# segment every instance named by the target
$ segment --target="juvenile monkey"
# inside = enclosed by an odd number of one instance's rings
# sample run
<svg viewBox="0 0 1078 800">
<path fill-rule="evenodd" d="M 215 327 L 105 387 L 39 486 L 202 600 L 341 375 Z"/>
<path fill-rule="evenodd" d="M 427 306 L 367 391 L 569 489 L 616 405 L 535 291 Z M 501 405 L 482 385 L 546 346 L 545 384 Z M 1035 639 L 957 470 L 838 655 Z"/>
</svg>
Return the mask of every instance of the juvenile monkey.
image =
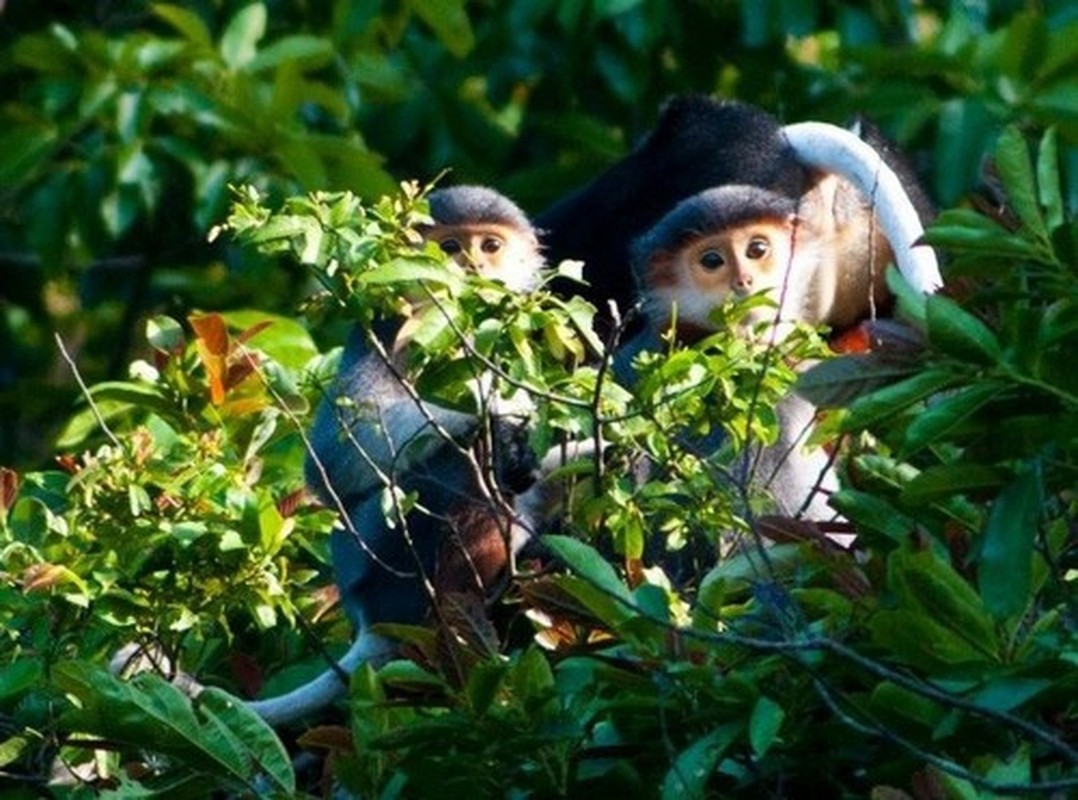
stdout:
<svg viewBox="0 0 1078 800">
<path fill-rule="evenodd" d="M 730 185 L 707 190 L 683 201 L 633 245 L 633 269 L 650 317 L 661 326 L 668 321 L 675 305 L 680 337 L 687 342 L 700 338 L 711 329 L 710 314 L 725 298 L 767 291 L 779 305 L 778 318 L 842 328 L 863 318 L 885 296 L 884 271 L 892 259 L 891 248 L 874 220 L 871 208 L 863 203 L 852 186 L 833 175 L 826 175 L 799 201 L 755 186 Z M 749 312 L 749 324 L 775 319 L 775 309 L 757 308 Z"/>
<path fill-rule="evenodd" d="M 389 643 L 369 631 L 377 623 L 421 623 L 431 608 L 431 594 L 438 588 L 455 590 L 470 582 L 487 585 L 498 577 L 508 561 L 507 538 L 518 548 L 530 534 L 530 525 L 512 510 L 512 495 L 529 488 L 534 466 L 526 439 L 526 409 L 510 409 L 495 418 L 492 433 L 495 469 L 506 504 L 496 508 L 485 501 L 471 460 L 460 450 L 475 440 L 481 421 L 470 414 L 419 401 L 404 385 L 392 357 L 403 342 L 398 341 L 399 324 L 381 324 L 374 331 L 379 348 L 360 329 L 353 332 L 347 344 L 336 380 L 317 412 L 306 469 L 309 484 L 324 503 L 341 511 L 345 528 L 332 533 L 331 552 L 342 603 L 357 632 L 352 647 L 339 663 L 340 670 L 348 674 L 363 662 L 382 660 L 393 652 Z M 419 232 L 459 263 L 522 293 L 536 287 L 543 262 L 534 228 L 516 205 L 492 189 L 473 185 L 436 190 L 428 197 L 433 223 Z M 285 723 L 315 711 L 342 694 L 345 687 L 338 672 L 329 671 L 285 696 L 248 703 L 271 724 Z M 419 504 L 392 528 L 381 505 L 386 480 L 405 493 L 415 493 Z"/>
</svg>

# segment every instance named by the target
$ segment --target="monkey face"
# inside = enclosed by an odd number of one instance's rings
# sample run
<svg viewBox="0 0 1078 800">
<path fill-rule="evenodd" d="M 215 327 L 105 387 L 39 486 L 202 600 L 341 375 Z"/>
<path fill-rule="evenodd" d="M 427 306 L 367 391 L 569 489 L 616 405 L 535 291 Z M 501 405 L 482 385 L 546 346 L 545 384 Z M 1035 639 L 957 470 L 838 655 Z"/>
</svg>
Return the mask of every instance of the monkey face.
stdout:
<svg viewBox="0 0 1078 800">
<path fill-rule="evenodd" d="M 676 252 L 658 254 L 650 262 L 648 281 L 656 310 L 668 310 L 676 303 L 679 321 L 691 327 L 706 330 L 710 329 L 709 317 L 712 310 L 732 296 L 741 297 L 760 291 L 771 291 L 777 296 L 789 264 L 792 226 L 774 220 L 748 224 L 707 234 L 693 239 Z M 750 324 L 775 318 L 774 308 L 758 308 L 751 311 L 747 320 Z"/>
<path fill-rule="evenodd" d="M 534 234 L 530 231 L 520 231 L 507 225 L 485 223 L 470 225 L 434 225 L 424 232 L 424 239 L 438 243 L 441 250 L 466 269 L 473 269 L 483 276 L 501 282 L 514 289 L 527 290 L 535 285 L 539 269 L 543 264 Z"/>
</svg>

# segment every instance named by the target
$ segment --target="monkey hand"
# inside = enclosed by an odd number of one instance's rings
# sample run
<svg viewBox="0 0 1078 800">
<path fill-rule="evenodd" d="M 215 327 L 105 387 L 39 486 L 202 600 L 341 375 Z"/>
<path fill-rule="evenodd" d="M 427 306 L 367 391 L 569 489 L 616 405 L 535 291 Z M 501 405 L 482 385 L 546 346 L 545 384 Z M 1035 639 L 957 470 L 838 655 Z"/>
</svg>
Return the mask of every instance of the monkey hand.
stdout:
<svg viewBox="0 0 1078 800">
<path fill-rule="evenodd" d="M 507 415 L 500 415 L 493 418 L 494 464 L 495 474 L 500 485 L 515 494 L 519 494 L 530 488 L 538 479 L 539 461 L 530 445 L 527 419 L 521 416 Z"/>
</svg>

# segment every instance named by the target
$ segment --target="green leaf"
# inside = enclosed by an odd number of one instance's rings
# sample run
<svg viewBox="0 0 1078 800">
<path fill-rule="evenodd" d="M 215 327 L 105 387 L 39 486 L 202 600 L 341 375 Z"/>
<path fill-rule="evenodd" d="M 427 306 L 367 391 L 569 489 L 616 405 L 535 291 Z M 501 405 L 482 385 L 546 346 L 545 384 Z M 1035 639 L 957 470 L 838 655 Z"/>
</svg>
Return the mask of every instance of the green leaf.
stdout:
<svg viewBox="0 0 1078 800">
<path fill-rule="evenodd" d="M 0 161 L 0 186 L 13 188 L 36 169 L 45 167 L 47 158 L 57 140 L 56 131 L 50 128 L 36 127 L 32 129 L 23 126 L 13 127 L 0 133 L 0 154 L 4 154 Z"/>
<path fill-rule="evenodd" d="M 473 49 L 475 42 L 473 30 L 466 12 L 464 0 L 411 0 L 411 7 L 414 13 L 427 24 L 450 53 L 459 58 L 466 56 Z"/>
<path fill-rule="evenodd" d="M 1043 513 L 1044 493 L 1040 471 L 1032 468 L 1024 472 L 1001 493 L 991 507 L 980 548 L 978 563 L 978 583 L 981 597 L 990 614 L 1000 619 L 1010 617 L 1023 611 L 1030 602 L 1034 545 Z"/>
<path fill-rule="evenodd" d="M 870 698 L 871 707 L 876 713 L 881 714 L 886 718 L 898 718 L 914 722 L 923 727 L 925 732 L 931 731 L 940 723 L 946 712 L 940 705 L 926 698 L 921 694 L 884 680 L 873 691 Z"/>
<path fill-rule="evenodd" d="M 723 754 L 734 742 L 742 729 L 742 725 L 738 723 L 730 723 L 721 726 L 695 741 L 678 755 L 664 779 L 662 789 L 662 797 L 666 800 L 701 797 L 705 796 L 709 779 Z"/>
<path fill-rule="evenodd" d="M 498 697 L 508 675 L 508 666 L 504 663 L 492 661 L 486 661 L 478 664 L 469 672 L 465 689 L 471 711 L 481 715 L 487 712 L 491 705 Z"/>
<path fill-rule="evenodd" d="M 66 713 L 67 724 L 82 732 L 141 748 L 146 748 L 182 761 L 191 769 L 213 773 L 235 787 L 251 786 L 261 764 L 282 790 L 294 790 L 294 780 L 287 754 L 269 726 L 235 699 L 215 689 L 206 690 L 205 700 L 200 699 L 197 706 L 177 688 L 154 673 L 142 673 L 128 683 L 119 680 L 103 668 L 74 661 L 60 662 L 54 669 L 53 678 L 58 687 L 79 699 L 79 707 Z"/>
<path fill-rule="evenodd" d="M 156 349 L 168 354 L 181 354 L 185 348 L 186 340 L 183 327 L 178 321 L 167 316 L 157 315 L 149 319 L 146 324 L 146 338 L 150 345 Z"/>
<path fill-rule="evenodd" d="M 998 258 L 1012 257 L 1038 259 L 1044 255 L 1040 247 L 1019 235 L 1007 229 L 991 218 L 971 209 L 960 208 L 944 210 L 924 233 L 924 240 L 933 246 L 988 255 Z"/>
<path fill-rule="evenodd" d="M 23 658 L 0 667 L 0 702 L 9 703 L 39 682 L 43 673 L 43 667 L 39 661 Z"/>
<path fill-rule="evenodd" d="M 946 354 L 981 365 L 994 365 L 1001 359 L 1001 349 L 999 343 L 992 331 L 982 322 L 953 301 L 941 295 L 931 295 L 926 302 L 927 335 L 931 344 Z"/>
<path fill-rule="evenodd" d="M 435 263 L 431 261 L 403 258 L 396 258 L 390 262 L 362 272 L 357 276 L 356 281 L 359 286 L 400 284 L 405 285 L 423 282 L 450 287 L 452 294 L 458 294 L 465 284 L 465 277 L 463 273 L 444 264 Z"/>
<path fill-rule="evenodd" d="M 596 550 L 584 542 L 568 536 L 558 535 L 548 535 L 543 538 L 543 544 L 576 575 L 588 583 L 614 599 L 623 601 L 627 606 L 631 605 L 632 599 L 629 591 L 609 562 Z"/>
<path fill-rule="evenodd" d="M 996 165 L 1010 204 L 1028 232 L 1041 242 L 1048 241 L 1048 232 L 1037 202 L 1037 188 L 1034 176 L 1034 171 L 1027 143 L 1024 137 L 1016 126 L 1008 125 L 1000 135 L 995 152 Z"/>
<path fill-rule="evenodd" d="M 980 464 L 962 463 L 936 465 L 925 469 L 916 476 L 904 487 L 900 498 L 903 503 L 913 506 L 936 501 L 952 496 L 971 492 L 976 493 L 1001 489 L 1004 479 L 1004 473 L 997 468 Z"/>
<path fill-rule="evenodd" d="M 199 15 L 181 6 L 159 3 L 151 5 L 153 14 L 165 21 L 192 43 L 208 50 L 212 49 L 212 38 L 209 30 Z"/>
<path fill-rule="evenodd" d="M 986 662 L 984 653 L 950 629 L 936 622 L 924 612 L 901 609 L 877 612 L 869 621 L 869 629 L 875 642 L 891 651 L 897 657 L 909 664 L 920 668 L 963 665 Z"/>
<path fill-rule="evenodd" d="M 310 35 L 295 35 L 284 37 L 263 48 L 246 66 L 246 70 L 252 73 L 276 68 L 288 62 L 301 62 L 305 69 L 314 69 L 323 66 L 333 58 L 334 50 L 332 42 L 323 38 Z"/>
<path fill-rule="evenodd" d="M 1007 387 L 996 383 L 981 384 L 966 387 L 932 402 L 911 422 L 904 435 L 902 455 L 906 457 L 926 446 L 937 442 L 974 415 L 985 405 L 1005 391 Z"/>
<path fill-rule="evenodd" d="M 847 431 L 859 431 L 890 419 L 913 404 L 946 388 L 954 381 L 955 377 L 951 371 L 942 369 L 932 369 L 915 375 L 857 400 L 851 405 L 842 423 L 843 429 Z"/>
<path fill-rule="evenodd" d="M 1065 222 L 1065 209 L 1062 192 L 1060 166 L 1056 127 L 1048 127 L 1041 140 L 1037 160 L 1037 181 L 1039 202 L 1044 209 L 1046 225 L 1049 231 L 1053 231 Z"/>
<path fill-rule="evenodd" d="M 798 376 L 794 389 L 796 393 L 818 407 L 829 408 L 847 406 L 854 400 L 911 375 L 918 369 L 913 366 L 890 363 L 873 353 L 844 356 L 822 360 Z"/>
<path fill-rule="evenodd" d="M 936 626 L 947 629 L 952 636 L 965 642 L 978 653 L 978 660 L 997 657 L 999 646 L 994 623 L 987 613 L 981 600 L 970 584 L 947 563 L 928 550 L 916 552 L 897 550 L 888 557 L 888 584 L 897 597 L 901 608 L 912 613 L 919 612 Z M 953 642 L 949 646 L 955 653 L 964 651 Z"/>
<path fill-rule="evenodd" d="M 749 740 L 754 754 L 758 757 L 764 756 L 775 741 L 785 718 L 785 712 L 780 705 L 766 696 L 761 696 L 753 708 L 749 722 Z"/>
<path fill-rule="evenodd" d="M 220 43 L 220 53 L 227 66 L 232 69 L 238 69 L 247 65 L 254 59 L 257 53 L 257 45 L 264 35 L 266 30 L 267 14 L 265 5 L 259 1 L 246 6 L 233 15 L 222 36 Z"/>
<path fill-rule="evenodd" d="M 831 495 L 830 501 L 831 505 L 859 528 L 866 531 L 874 531 L 884 536 L 893 543 L 901 545 L 907 542 L 915 528 L 914 521 L 902 513 L 886 500 L 875 495 L 850 489 L 843 489 Z"/>
<path fill-rule="evenodd" d="M 888 288 L 895 297 L 896 305 L 896 315 L 907 322 L 918 330 L 923 331 L 926 325 L 925 320 L 925 307 L 927 295 L 911 286 L 898 269 L 887 269 L 884 275 Z"/>
<path fill-rule="evenodd" d="M 247 767 L 257 766 L 259 774 L 270 780 L 272 788 L 286 796 L 294 796 L 296 791 L 295 775 L 290 756 L 280 739 L 266 722 L 241 701 L 221 690 L 211 687 L 203 690 L 198 696 L 197 703 L 199 711 L 206 719 L 206 742 L 211 746 L 224 746 L 227 742 L 227 747 L 240 755 Z"/>
</svg>

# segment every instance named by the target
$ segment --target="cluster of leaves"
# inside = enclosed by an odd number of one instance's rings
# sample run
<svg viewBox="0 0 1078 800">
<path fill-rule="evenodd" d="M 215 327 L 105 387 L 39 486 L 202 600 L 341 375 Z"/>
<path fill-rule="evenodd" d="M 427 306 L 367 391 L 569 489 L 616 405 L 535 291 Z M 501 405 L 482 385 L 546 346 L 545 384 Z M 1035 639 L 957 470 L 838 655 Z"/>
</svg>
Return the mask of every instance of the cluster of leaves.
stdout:
<svg viewBox="0 0 1078 800">
<path fill-rule="evenodd" d="M 55 380 L 59 364 L 50 332 L 67 330 L 82 369 L 93 381 L 121 375 L 140 340 L 137 327 L 145 314 L 253 306 L 282 314 L 301 291 L 301 270 L 265 271 L 228 246 L 207 247 L 203 233 L 227 212 L 227 183 L 250 182 L 277 198 L 314 189 L 351 189 L 370 201 L 393 189 L 392 175 L 434 176 L 451 163 L 462 181 L 498 185 L 532 213 L 594 176 L 596 169 L 622 156 L 653 123 L 660 104 L 675 92 L 708 91 L 749 100 L 793 120 L 809 117 L 844 122 L 857 112 L 872 115 L 911 152 L 948 166 L 932 173 L 938 197 L 948 204 L 969 187 L 1000 123 L 1060 124 L 1063 159 L 1074 161 L 1074 7 L 1069 2 L 968 4 L 948 2 L 782 2 L 669 4 L 660 0 L 512 0 L 496 4 L 451 0 L 424 0 L 359 7 L 347 1 L 315 6 L 293 0 L 216 0 L 192 6 L 131 0 L 48 8 L 6 3 L 0 35 L 0 265 L 11 278 L 0 289 L 0 460 L 19 466 L 41 464 L 77 386 Z M 714 47 L 700 31 L 722 31 L 722 47 Z M 1077 183 L 1069 180 L 1064 193 L 1074 201 Z"/>
<path fill-rule="evenodd" d="M 29 763 L 49 752 L 72 730 L 90 730 L 79 723 L 58 722 L 67 707 L 62 696 L 81 697 L 81 713 L 119 725 L 119 740 L 134 745 L 149 738 L 144 727 L 132 735 L 127 712 L 112 708 L 114 698 L 138 705 L 101 667 L 129 644 L 114 669 L 150 664 L 170 679 L 187 669 L 202 675 L 218 672 L 255 691 L 264 677 L 253 654 L 261 652 L 266 663 L 292 659 L 298 614 L 314 616 L 323 602 L 318 593 L 332 515 L 304 501 L 301 427 L 310 403 L 300 389 L 304 369 L 317 369 L 322 359 L 306 331 L 294 322 L 251 312 L 190 317 L 190 340 L 179 322 L 162 316 L 147 324 L 153 360 L 132 363 L 130 381 L 102 383 L 86 391 L 87 408 L 72 418 L 62 437 L 66 448 L 89 448 L 60 458 L 60 470 L 19 475 L 7 469 L 0 511 L 0 551 L 3 557 L 0 615 L 5 630 L 0 681 L 6 715 L 15 725 L 3 747 L 3 764 Z M 175 688 L 142 683 L 143 689 L 176 704 L 190 704 Z M 251 641 L 250 659 L 228 662 L 228 655 L 240 652 L 239 641 Z M 184 720 L 173 719 L 176 742 L 187 738 Z M 238 752 L 228 764 L 243 763 L 250 778 L 254 769 Z M 232 730 L 239 741 L 250 741 L 236 721 Z M 143 695 L 141 708 L 159 708 Z M 203 742 L 197 761 L 208 756 Z"/>
</svg>

